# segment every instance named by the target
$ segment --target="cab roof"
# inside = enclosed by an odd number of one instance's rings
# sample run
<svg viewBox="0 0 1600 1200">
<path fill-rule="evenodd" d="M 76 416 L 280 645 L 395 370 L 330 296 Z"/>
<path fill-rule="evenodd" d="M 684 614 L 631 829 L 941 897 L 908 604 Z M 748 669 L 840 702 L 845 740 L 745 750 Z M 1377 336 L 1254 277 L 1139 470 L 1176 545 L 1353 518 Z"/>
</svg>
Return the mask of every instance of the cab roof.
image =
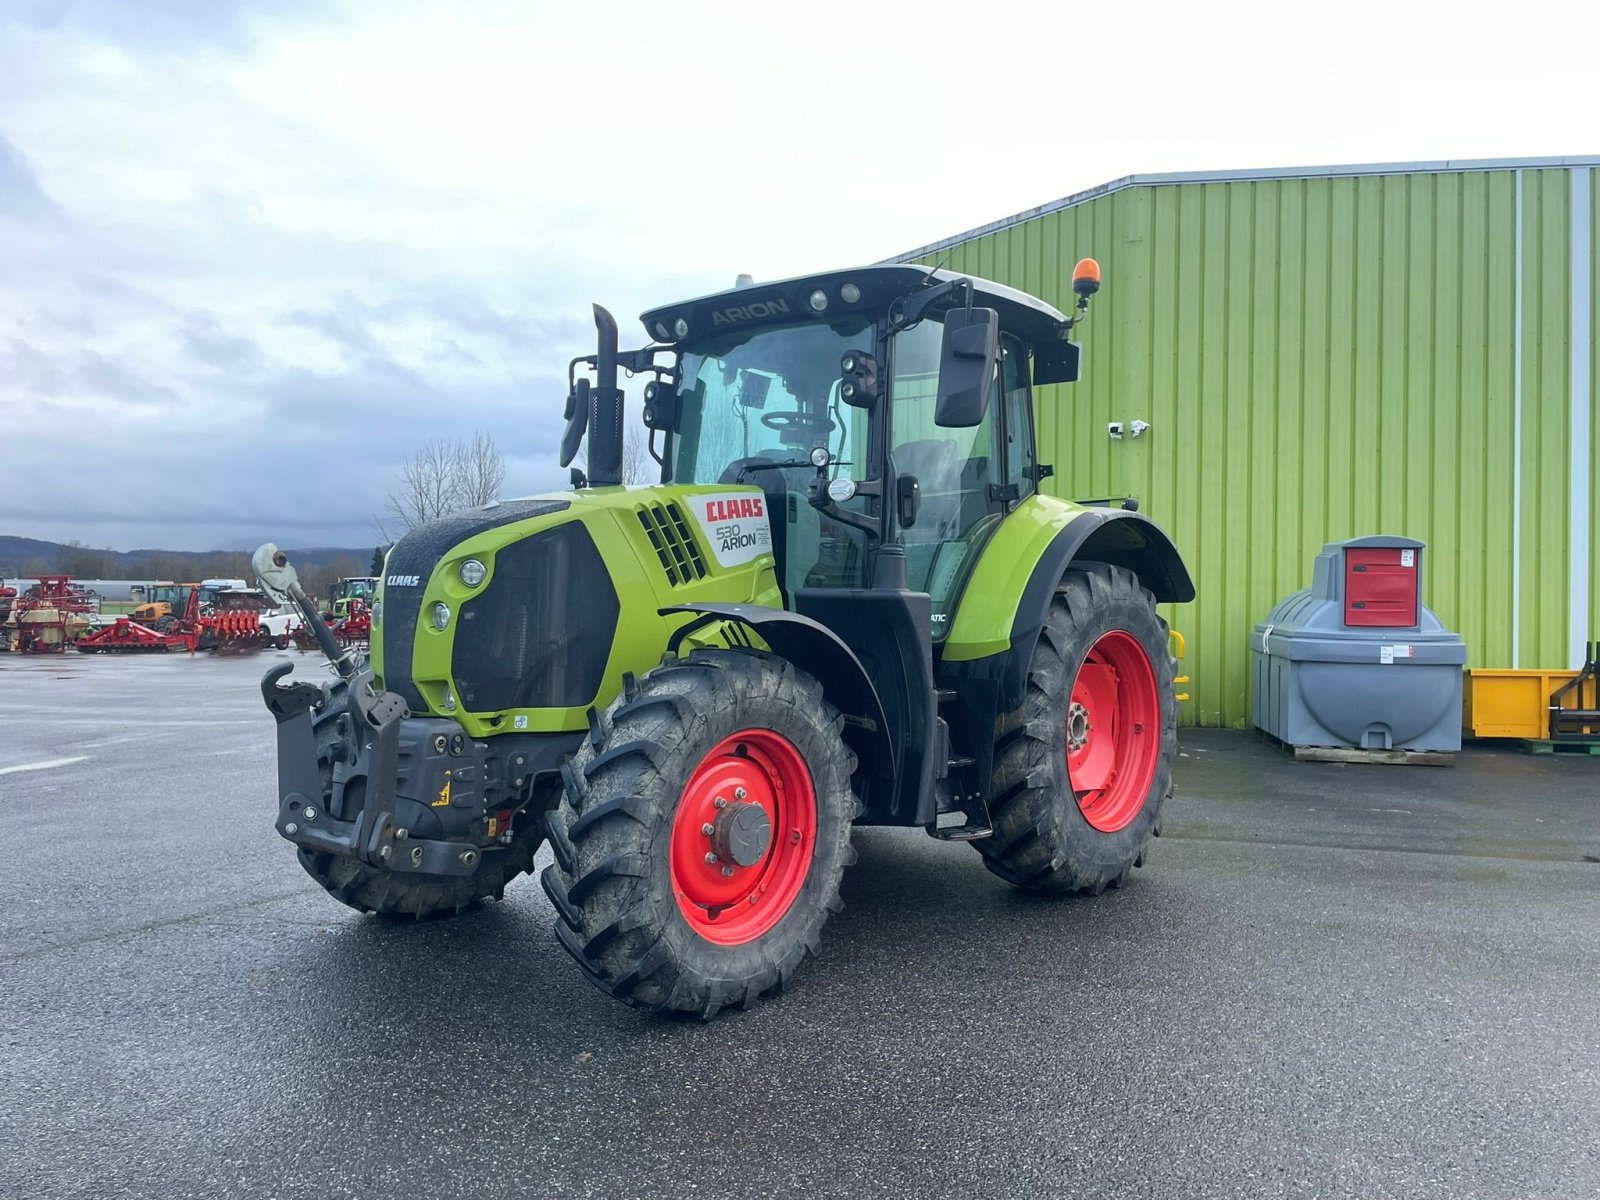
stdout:
<svg viewBox="0 0 1600 1200">
<path fill-rule="evenodd" d="M 1002 329 L 1031 344 L 1058 339 L 1068 327 L 1067 318 L 1058 310 L 1031 295 L 988 280 L 916 264 L 883 264 L 738 287 L 646 311 L 640 316 L 648 335 L 661 342 L 697 341 L 709 334 L 730 333 L 742 328 L 802 320 L 835 320 L 849 315 L 878 316 L 892 300 L 940 282 L 967 277 L 975 287 L 975 304 L 998 310 Z M 819 311 L 812 307 L 812 295 L 820 290 L 827 299 L 827 307 Z M 854 302 L 845 301 L 842 289 L 852 284 L 860 294 Z M 686 322 L 686 333 L 678 333 L 678 321 Z"/>
</svg>

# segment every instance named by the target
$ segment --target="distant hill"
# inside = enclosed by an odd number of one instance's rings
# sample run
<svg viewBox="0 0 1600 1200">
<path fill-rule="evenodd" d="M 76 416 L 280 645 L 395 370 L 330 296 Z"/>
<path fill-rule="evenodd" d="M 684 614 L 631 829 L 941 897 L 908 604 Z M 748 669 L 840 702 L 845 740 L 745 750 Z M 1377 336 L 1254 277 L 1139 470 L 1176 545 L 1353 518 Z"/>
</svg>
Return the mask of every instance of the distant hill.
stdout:
<svg viewBox="0 0 1600 1200">
<path fill-rule="evenodd" d="M 240 576 L 247 575 L 250 550 L 223 550 L 203 552 L 144 549 L 116 551 L 69 545 L 25 537 L 0 535 L 0 578 L 31 577 L 43 574 L 63 573 L 86 578 L 119 579 Z M 345 573 L 362 574 L 369 568 L 373 547 L 348 548 L 318 547 L 286 550 L 300 572 L 322 572 L 339 566 Z"/>
</svg>

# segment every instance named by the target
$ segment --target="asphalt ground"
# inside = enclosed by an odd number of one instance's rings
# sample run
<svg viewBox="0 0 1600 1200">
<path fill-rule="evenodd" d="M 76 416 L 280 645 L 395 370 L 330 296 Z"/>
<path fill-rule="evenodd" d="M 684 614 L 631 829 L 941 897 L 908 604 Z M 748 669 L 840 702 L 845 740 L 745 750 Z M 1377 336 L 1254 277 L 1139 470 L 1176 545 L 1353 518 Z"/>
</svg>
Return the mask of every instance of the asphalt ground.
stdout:
<svg viewBox="0 0 1600 1200">
<path fill-rule="evenodd" d="M 1455 768 L 1296 765 L 1245 733 L 1185 735 L 1166 832 L 1129 888 L 1087 901 L 1021 896 L 983 870 L 974 851 L 911 831 L 862 830 L 842 913 L 788 994 L 704 1024 L 631 1012 L 589 987 L 550 935 L 553 914 L 535 880 L 520 880 L 501 902 L 440 923 L 394 923 L 345 911 L 309 880 L 274 831 L 273 731 L 255 686 L 268 657 L 0 658 L 0 1197 L 997 1196 L 1591 1197 L 1600 1192 L 1600 760 L 1469 750 Z"/>
</svg>

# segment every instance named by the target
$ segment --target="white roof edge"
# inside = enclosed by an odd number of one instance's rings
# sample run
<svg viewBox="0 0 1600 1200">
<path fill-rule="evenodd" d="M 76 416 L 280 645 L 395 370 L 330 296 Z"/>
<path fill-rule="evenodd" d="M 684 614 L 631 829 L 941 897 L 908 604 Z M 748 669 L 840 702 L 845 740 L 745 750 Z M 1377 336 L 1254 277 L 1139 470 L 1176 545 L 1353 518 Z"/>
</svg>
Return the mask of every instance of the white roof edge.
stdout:
<svg viewBox="0 0 1600 1200">
<path fill-rule="evenodd" d="M 1217 183 L 1399 174 L 1440 173 L 1493 170 L 1562 168 L 1580 166 L 1600 167 L 1600 154 L 1544 157 L 1465 159 L 1295 167 L 1133 174 L 1014 214 L 884 260 L 888 263 L 908 262 L 960 244 L 1131 187 L 1199 183 Z"/>
</svg>

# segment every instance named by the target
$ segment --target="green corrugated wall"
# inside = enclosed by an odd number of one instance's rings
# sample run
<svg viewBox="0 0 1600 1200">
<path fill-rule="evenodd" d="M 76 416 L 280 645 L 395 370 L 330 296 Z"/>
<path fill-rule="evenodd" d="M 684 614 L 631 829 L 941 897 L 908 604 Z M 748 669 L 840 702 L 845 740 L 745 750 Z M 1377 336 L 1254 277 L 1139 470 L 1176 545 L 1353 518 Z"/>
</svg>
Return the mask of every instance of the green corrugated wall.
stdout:
<svg viewBox="0 0 1600 1200">
<path fill-rule="evenodd" d="M 1188 639 L 1192 723 L 1242 725 L 1250 717 L 1248 631 L 1282 596 L 1308 584 L 1313 557 L 1325 541 L 1372 533 L 1401 533 L 1427 541 L 1425 602 L 1467 640 L 1472 665 L 1566 666 L 1571 653 L 1571 523 L 1575 504 L 1595 509 L 1594 480 L 1600 475 L 1591 422 L 1589 495 L 1572 495 L 1569 398 L 1572 367 L 1571 170 L 1526 168 L 1521 173 L 1521 505 L 1515 504 L 1518 170 L 1491 169 L 1215 182 L 1136 184 L 925 254 L 919 260 L 1022 287 L 1067 310 L 1072 265 L 1085 254 L 1100 259 L 1106 281 L 1082 328 L 1087 377 L 1077 385 L 1042 389 L 1037 399 L 1042 459 L 1057 468 L 1046 489 L 1073 499 L 1130 494 L 1173 535 L 1197 579 L 1198 600 L 1164 614 Z M 1138 418 L 1152 426 L 1141 439 L 1110 440 L 1106 424 Z M 1600 566 L 1600 523 L 1590 519 L 1587 564 Z M 1600 633 L 1600 588 L 1590 587 L 1587 628 Z M 1514 584 L 1514 523 L 1520 510 L 1520 580 Z M 1592 246 L 1600 245 L 1600 204 L 1591 204 Z M 1591 396 L 1600 393 L 1600 367 L 1590 355 Z"/>
</svg>

